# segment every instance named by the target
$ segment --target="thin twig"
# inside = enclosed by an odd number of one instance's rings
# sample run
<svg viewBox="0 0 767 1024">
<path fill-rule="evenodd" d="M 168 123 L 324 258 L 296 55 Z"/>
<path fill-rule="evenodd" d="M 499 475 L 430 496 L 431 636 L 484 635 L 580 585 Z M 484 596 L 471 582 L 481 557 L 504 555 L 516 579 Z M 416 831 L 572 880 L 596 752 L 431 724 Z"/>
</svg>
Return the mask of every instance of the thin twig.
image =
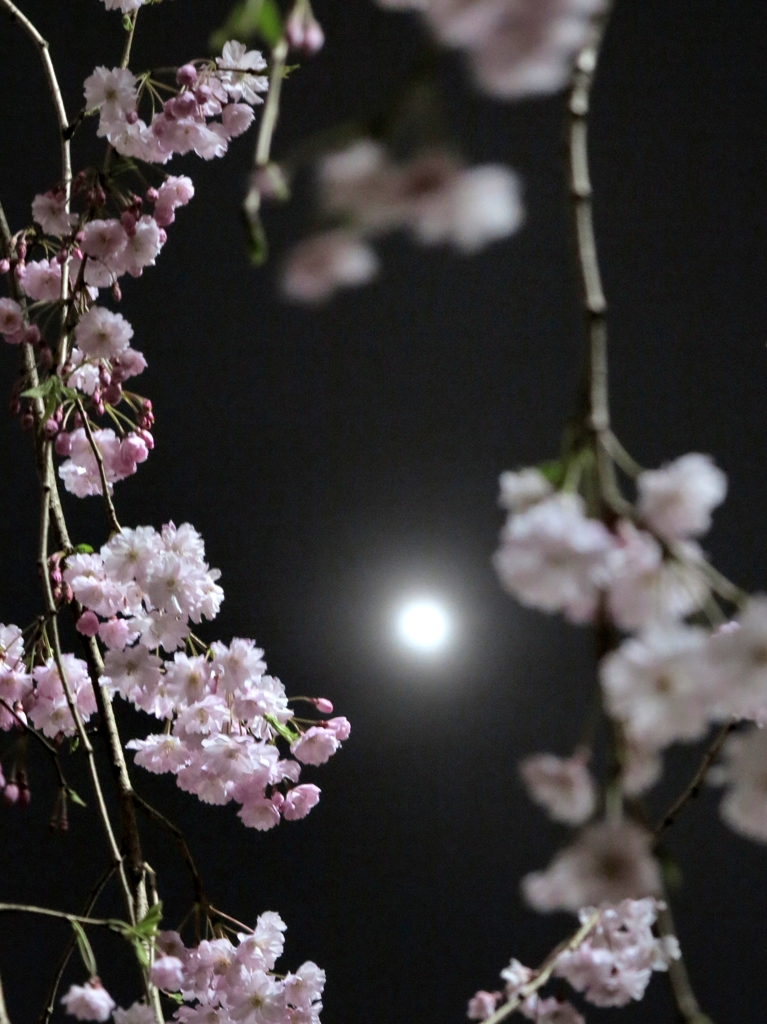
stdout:
<svg viewBox="0 0 767 1024">
<path fill-rule="evenodd" d="M 102 488 L 103 496 L 107 509 L 111 527 L 113 533 L 120 533 L 121 529 L 111 497 L 107 480 L 105 467 L 102 454 L 99 448 L 92 431 L 90 422 L 83 405 L 82 400 L 78 397 L 76 401 L 76 405 L 82 419 L 85 432 L 90 446 L 97 464 Z"/>
<path fill-rule="evenodd" d="M 56 747 L 47 740 L 42 734 L 38 732 L 27 722 L 25 718 L 18 714 L 10 704 L 4 698 L 0 698 L 0 703 L 16 720 L 22 728 L 44 746 L 51 757 L 59 780 L 60 787 L 69 793 L 69 788 L 62 770 L 58 754 Z"/>
<path fill-rule="evenodd" d="M 686 805 L 698 795 L 708 772 L 729 736 L 739 723 L 736 719 L 727 722 L 723 725 L 706 751 L 698 768 L 684 790 L 668 809 L 654 828 L 654 835 L 658 837 L 675 822 Z"/>
<path fill-rule="evenodd" d="M 133 802 L 145 813 L 160 824 L 174 836 L 179 847 L 181 854 L 190 874 L 194 891 L 195 902 L 205 906 L 209 905 L 204 890 L 202 879 L 182 831 L 160 812 L 133 790 Z"/>
<path fill-rule="evenodd" d="M 135 924 L 135 911 L 132 893 L 125 874 L 122 855 L 115 836 L 99 779 L 93 748 L 81 717 L 65 670 L 58 629 L 57 610 L 52 591 L 48 566 L 51 478 L 49 471 L 42 482 L 39 548 L 38 553 L 38 567 L 44 594 L 46 613 L 50 618 L 49 627 L 54 659 L 62 686 L 80 743 L 86 756 L 97 807 L 113 862 L 117 868 L 125 896 L 129 916 Z M 50 441 L 43 441 L 43 448 L 50 449 Z M 47 456 L 44 461 L 47 470 L 49 463 Z"/>
<path fill-rule="evenodd" d="M 64 209 L 68 212 L 70 208 L 72 172 L 68 119 L 61 90 L 49 51 L 49 44 L 30 20 L 11 0 L 0 0 L 0 7 L 7 11 L 12 21 L 16 22 L 33 42 L 40 55 L 58 123 L 61 161 L 62 183 L 65 193 Z M 69 252 L 66 252 L 64 261 L 61 265 L 61 289 L 60 296 L 65 311 L 69 292 Z M 67 337 L 64 320 L 62 322 L 62 332 L 58 355 L 58 365 L 62 368 L 67 358 Z"/>
<path fill-rule="evenodd" d="M 73 932 L 69 939 L 51 984 L 45 1006 L 39 1019 L 39 1024 L 47 1024 L 54 1011 L 56 997 L 62 977 L 76 944 L 76 938 Z M 89 895 L 82 916 L 89 917 L 101 893 L 115 872 L 115 865 L 110 865 L 94 886 Z"/>
<path fill-rule="evenodd" d="M 84 926 L 93 927 L 103 927 L 119 934 L 124 934 L 125 926 L 123 922 L 113 919 L 106 919 L 92 918 L 86 915 L 73 914 L 61 911 L 29 905 L 9 903 L 0 903 L 0 913 L 22 913 L 60 919 L 70 922 L 76 922 Z"/>
<path fill-rule="evenodd" d="M 598 910 L 592 913 L 589 917 L 571 937 L 558 945 L 548 956 L 537 970 L 534 977 L 527 983 L 521 987 L 517 995 L 497 1009 L 490 1017 L 485 1020 L 484 1024 L 499 1024 L 514 1012 L 528 997 L 536 992 L 548 982 L 552 974 L 558 958 L 563 952 L 576 950 L 588 936 L 597 924 L 600 914 Z"/>
</svg>

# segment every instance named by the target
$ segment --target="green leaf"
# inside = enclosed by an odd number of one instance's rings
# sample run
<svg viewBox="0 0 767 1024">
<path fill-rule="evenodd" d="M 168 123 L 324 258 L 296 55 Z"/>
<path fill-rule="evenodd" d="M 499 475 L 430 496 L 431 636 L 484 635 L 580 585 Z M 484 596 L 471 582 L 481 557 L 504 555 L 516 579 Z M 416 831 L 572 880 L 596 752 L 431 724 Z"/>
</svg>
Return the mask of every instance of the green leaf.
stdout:
<svg viewBox="0 0 767 1024">
<path fill-rule="evenodd" d="M 81 957 L 90 977 L 96 977 L 98 974 L 95 956 L 86 934 L 84 930 L 78 921 L 73 920 L 71 923 L 74 931 L 77 944 Z"/>
<path fill-rule="evenodd" d="M 566 466 L 562 460 L 550 460 L 538 464 L 536 468 L 555 488 L 559 488 L 564 480 L 566 472 Z"/>
<path fill-rule="evenodd" d="M 157 931 L 162 915 L 162 903 L 158 902 L 150 907 L 143 919 L 136 924 L 133 930 L 137 937 L 144 939 L 149 939 L 153 938 Z"/>
<path fill-rule="evenodd" d="M 291 742 L 300 736 L 300 732 L 293 727 L 288 723 L 284 724 L 279 722 L 273 715 L 267 714 L 263 716 L 266 720 L 278 734 L 288 741 Z"/>
<path fill-rule="evenodd" d="M 274 47 L 281 38 L 283 33 L 281 14 L 275 0 L 240 0 L 231 11 L 223 26 L 212 34 L 210 41 L 211 49 L 220 50 L 226 41 L 233 38 L 246 42 L 260 37 L 268 46 Z"/>
<path fill-rule="evenodd" d="M 90 554 L 94 552 L 94 548 L 90 545 L 86 543 L 81 543 L 76 545 L 73 550 L 75 554 Z"/>
<path fill-rule="evenodd" d="M 69 800 L 76 805 L 84 808 L 88 807 L 84 800 L 80 797 L 78 793 L 71 788 L 67 787 L 66 793 Z"/>
</svg>

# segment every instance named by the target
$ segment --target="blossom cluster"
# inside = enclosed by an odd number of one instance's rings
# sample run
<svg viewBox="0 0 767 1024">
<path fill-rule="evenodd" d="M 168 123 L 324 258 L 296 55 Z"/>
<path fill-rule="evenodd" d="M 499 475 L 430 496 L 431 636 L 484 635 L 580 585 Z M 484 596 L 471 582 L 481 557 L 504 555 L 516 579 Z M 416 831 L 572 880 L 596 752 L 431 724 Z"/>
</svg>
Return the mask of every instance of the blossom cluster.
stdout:
<svg viewBox="0 0 767 1024">
<path fill-rule="evenodd" d="M 567 948 L 558 954 L 553 964 L 553 976 L 564 979 L 590 1003 L 603 1007 L 618 1007 L 642 999 L 653 972 L 666 971 L 671 961 L 680 957 L 678 942 L 672 937 L 657 938 L 652 931 L 663 904 L 651 898 L 636 900 L 626 899 L 614 904 L 605 904 L 597 911 L 590 907 L 580 910 L 580 921 L 585 926 L 596 917 L 585 938 L 574 948 Z M 469 1003 L 468 1014 L 470 1019 L 483 1020 L 491 1016 L 501 998 L 510 1000 L 524 995 L 523 987 L 535 978 L 535 972 L 513 959 L 500 975 L 506 983 L 504 993 L 479 991 Z M 542 999 L 536 992 L 522 999 L 519 1008 L 523 1015 L 540 1024 L 583 1024 L 584 1019 L 571 1004 L 552 999 Z"/>
<path fill-rule="evenodd" d="M 77 624 L 84 635 L 98 636 L 107 648 L 101 685 L 167 724 L 167 730 L 126 744 L 136 752 L 136 763 L 155 773 L 174 773 L 179 787 L 210 804 L 224 804 L 233 799 L 242 805 L 238 814 L 246 825 L 263 830 L 278 825 L 281 816 L 290 821 L 304 817 L 319 799 L 319 789 L 311 784 L 297 785 L 302 764 L 324 764 L 349 734 L 349 723 L 343 718 L 321 719 L 314 723 L 297 723 L 281 681 L 267 674 L 262 650 L 251 640 L 236 638 L 227 645 L 218 641 L 208 647 L 192 633 L 192 626 L 217 616 L 223 597 L 218 571 L 207 566 L 202 537 L 187 523 L 177 528 L 170 522 L 159 533 L 150 527 L 126 528 L 112 537 L 97 554 L 73 554 L 66 559 L 62 580 L 85 610 Z M 276 740 L 283 737 L 297 760 L 281 757 Z M 312 702 L 321 711 L 333 711 L 329 701 Z"/>
<path fill-rule="evenodd" d="M 606 0 L 378 0 L 381 6 L 391 9 L 413 9 L 421 11 L 437 39 L 445 45 L 465 50 L 478 83 L 486 93 L 505 99 L 516 99 L 556 92 L 566 85 L 570 76 L 574 56 L 587 41 L 591 19 L 606 9 Z"/>
<path fill-rule="evenodd" d="M 205 63 L 199 67 L 191 63 L 183 65 L 177 72 L 178 94 L 164 102 L 161 110 L 154 112 L 149 125 L 139 115 L 140 82 L 129 69 L 98 67 L 85 82 L 86 111 L 99 113 L 98 136 L 106 138 L 119 154 L 151 163 L 165 164 L 173 155 L 193 152 L 207 160 L 225 155 L 230 140 L 246 132 L 254 118 L 252 106 L 263 102 L 262 96 L 268 89 L 268 78 L 259 73 L 266 69 L 266 61 L 258 50 L 247 51 L 243 43 L 229 41 L 224 46 L 215 66 Z"/>
<path fill-rule="evenodd" d="M 442 150 L 425 151 L 405 163 L 394 163 L 383 146 L 365 138 L 340 151 L 324 156 L 318 166 L 319 199 L 322 213 L 329 222 L 341 225 L 305 239 L 290 253 L 283 271 L 282 285 L 284 293 L 293 300 L 311 303 L 325 301 L 337 288 L 360 285 L 372 279 L 378 271 L 378 258 L 368 239 L 397 230 L 406 230 L 422 245 L 450 244 L 463 253 L 475 253 L 493 241 L 516 233 L 524 219 L 520 182 L 514 173 L 501 165 L 486 165 L 467 168 L 452 154 Z"/>
<path fill-rule="evenodd" d="M 178 994 L 181 1003 L 173 1019 L 184 1024 L 202 1024 L 213 1019 L 220 1024 L 318 1024 L 322 1007 L 321 998 L 325 983 L 325 972 L 309 960 L 295 971 L 279 977 L 272 972 L 283 951 L 285 924 L 277 913 L 267 912 L 259 916 L 255 931 L 238 934 L 237 945 L 223 937 L 203 941 L 196 947 L 187 948 L 176 931 L 159 932 L 156 941 L 156 954 L 150 975 L 153 984 L 166 993 Z M 155 1024 L 154 1010 L 144 1003 L 136 1003 L 128 1009 L 120 1009 L 98 979 L 91 979 L 85 986 L 73 985 L 62 1000 L 68 1012 L 81 1020 L 106 1021 L 112 1016 L 115 1024 Z"/>
</svg>

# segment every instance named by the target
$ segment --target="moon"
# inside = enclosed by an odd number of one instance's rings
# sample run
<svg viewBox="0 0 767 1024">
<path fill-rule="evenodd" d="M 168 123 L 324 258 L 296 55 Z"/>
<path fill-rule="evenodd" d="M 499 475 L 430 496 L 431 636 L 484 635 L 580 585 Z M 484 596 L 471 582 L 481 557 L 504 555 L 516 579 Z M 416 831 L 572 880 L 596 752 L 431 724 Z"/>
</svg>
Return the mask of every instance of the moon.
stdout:
<svg viewBox="0 0 767 1024">
<path fill-rule="evenodd" d="M 419 653 L 428 654 L 436 653 L 447 645 L 450 633 L 450 619 L 445 607 L 438 601 L 431 598 L 420 598 L 409 601 L 400 608 L 396 616 L 396 631 L 401 642 L 410 649 Z"/>
</svg>

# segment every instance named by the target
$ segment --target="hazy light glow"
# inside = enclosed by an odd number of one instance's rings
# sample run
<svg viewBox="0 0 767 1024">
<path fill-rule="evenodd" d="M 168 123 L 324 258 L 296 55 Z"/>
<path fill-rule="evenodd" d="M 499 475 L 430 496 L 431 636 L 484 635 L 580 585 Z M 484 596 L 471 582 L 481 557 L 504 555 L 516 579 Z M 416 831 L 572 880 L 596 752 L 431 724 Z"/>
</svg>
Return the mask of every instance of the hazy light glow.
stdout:
<svg viewBox="0 0 767 1024">
<path fill-rule="evenodd" d="M 402 642 L 414 650 L 424 653 L 434 653 L 445 647 L 449 637 L 450 627 L 449 618 L 445 609 L 439 602 L 431 599 L 419 599 L 408 602 L 397 614 L 397 631 Z"/>
</svg>

